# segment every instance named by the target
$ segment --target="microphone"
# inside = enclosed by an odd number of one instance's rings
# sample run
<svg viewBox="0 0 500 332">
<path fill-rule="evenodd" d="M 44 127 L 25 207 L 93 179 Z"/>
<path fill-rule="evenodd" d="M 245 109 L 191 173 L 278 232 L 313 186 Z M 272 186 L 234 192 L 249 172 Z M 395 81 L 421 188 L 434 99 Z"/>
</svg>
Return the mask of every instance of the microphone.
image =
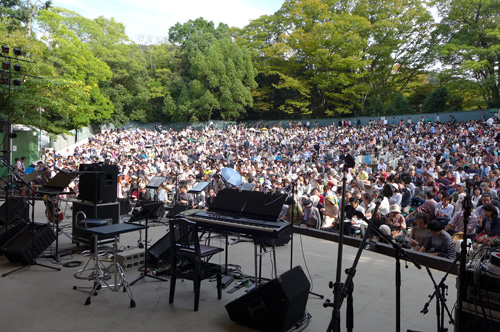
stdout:
<svg viewBox="0 0 500 332">
<path fill-rule="evenodd" d="M 345 208 L 346 214 L 346 218 L 352 218 L 352 216 L 355 216 L 363 220 L 368 223 L 369 223 L 369 221 L 364 214 L 360 211 L 356 210 L 353 206 L 349 205 L 348 204 Z M 402 251 L 401 252 L 404 257 L 405 258 L 409 260 L 419 269 L 423 268 L 422 267 L 419 263 L 409 256 L 401 249 Z M 380 234 L 382 236 L 383 234 L 376 230 L 374 231 Z M 388 240 L 387 237 L 386 240 Z"/>
</svg>

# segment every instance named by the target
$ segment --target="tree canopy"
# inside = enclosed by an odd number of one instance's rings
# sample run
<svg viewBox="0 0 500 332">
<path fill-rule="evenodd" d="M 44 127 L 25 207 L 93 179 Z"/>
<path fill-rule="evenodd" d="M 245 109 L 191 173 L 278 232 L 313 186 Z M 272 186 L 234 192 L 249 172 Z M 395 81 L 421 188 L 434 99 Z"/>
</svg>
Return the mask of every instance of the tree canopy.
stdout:
<svg viewBox="0 0 500 332">
<path fill-rule="evenodd" d="M 2 76 L 23 77 L 22 86 L 12 86 L 9 100 L 6 86 L 0 86 L 1 117 L 6 118 L 9 108 L 14 122 L 39 126 L 40 109 L 44 109 L 41 127 L 49 132 L 60 133 L 92 124 L 123 124 L 131 120 L 155 122 L 294 118 L 381 115 L 426 111 L 435 112 L 475 108 L 500 107 L 500 30 L 498 23 L 500 3 L 493 0 L 401 0 L 397 2 L 386 0 L 286 0 L 277 12 L 256 18 L 243 28 L 232 28 L 200 18 L 163 28 L 164 38 L 153 42 L 136 43 L 127 36 L 124 25 L 110 17 L 86 18 L 75 12 L 52 6 L 51 1 L 29 0 L 1 0 L 0 5 L 0 43 L 22 48 L 24 61 L 20 73 L 3 71 Z M 436 22 L 431 14 L 431 5 L 441 16 Z"/>
</svg>

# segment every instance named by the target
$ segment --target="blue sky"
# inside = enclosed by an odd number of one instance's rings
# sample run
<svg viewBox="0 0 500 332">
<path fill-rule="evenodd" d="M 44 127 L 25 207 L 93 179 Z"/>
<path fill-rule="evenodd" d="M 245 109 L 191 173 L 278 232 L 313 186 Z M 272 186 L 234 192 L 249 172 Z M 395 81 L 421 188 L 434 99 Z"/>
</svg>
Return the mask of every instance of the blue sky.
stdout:
<svg viewBox="0 0 500 332">
<path fill-rule="evenodd" d="M 222 22 L 230 26 L 243 27 L 252 20 L 266 14 L 271 15 L 280 8 L 285 0 L 163 0 L 70 0 L 54 0 L 52 5 L 72 10 L 85 17 L 90 18 L 101 16 L 108 18 L 113 17 L 117 21 L 125 24 L 127 35 L 135 41 L 140 42 L 154 41 L 159 38 L 168 36 L 168 29 L 178 22 L 184 23 L 190 19 L 201 17 L 217 24 Z"/>
</svg>

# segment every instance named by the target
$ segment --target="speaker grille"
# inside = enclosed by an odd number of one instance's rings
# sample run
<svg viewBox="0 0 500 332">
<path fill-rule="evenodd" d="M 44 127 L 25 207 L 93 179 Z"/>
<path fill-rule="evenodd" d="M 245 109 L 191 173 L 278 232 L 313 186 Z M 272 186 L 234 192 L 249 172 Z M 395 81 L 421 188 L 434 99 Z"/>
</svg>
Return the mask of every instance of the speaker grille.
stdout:
<svg viewBox="0 0 500 332">
<path fill-rule="evenodd" d="M 309 281 L 300 266 L 297 266 L 278 277 L 226 305 L 226 309 L 231 319 L 239 324 L 253 328 L 261 331 L 284 332 L 288 330 L 304 316 L 310 287 Z"/>
</svg>

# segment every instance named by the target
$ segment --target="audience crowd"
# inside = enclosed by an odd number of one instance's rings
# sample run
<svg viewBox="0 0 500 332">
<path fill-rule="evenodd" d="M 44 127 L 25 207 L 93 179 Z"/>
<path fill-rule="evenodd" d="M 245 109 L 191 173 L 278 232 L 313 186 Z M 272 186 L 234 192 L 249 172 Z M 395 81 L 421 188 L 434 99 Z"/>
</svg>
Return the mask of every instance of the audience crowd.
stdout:
<svg viewBox="0 0 500 332">
<path fill-rule="evenodd" d="M 233 124 L 222 130 L 213 128 L 211 124 L 200 130 L 193 130 L 188 126 L 180 131 L 164 130 L 157 124 L 153 131 L 139 128 L 132 130 L 117 129 L 107 130 L 90 138 L 88 142 L 63 153 L 47 150 L 35 167 L 44 173 L 37 181 L 43 183 L 60 169 L 77 172 L 80 164 L 104 162 L 118 165 L 120 173 L 118 179 L 119 197 L 134 200 L 156 199 L 170 205 L 174 200 L 192 208 L 208 208 L 218 190 L 230 186 L 221 175 L 222 169 L 231 167 L 242 176 L 243 183 L 253 184 L 252 190 L 289 194 L 280 218 L 297 225 L 353 235 L 366 233 L 367 223 L 357 213 L 345 216 L 344 225 L 340 225 L 339 206 L 344 195 L 346 203 L 370 219 L 374 213 L 376 203 L 380 203 L 373 219 L 377 228 L 395 241 L 400 241 L 418 250 L 453 259 L 456 251 L 450 235 L 463 233 L 479 242 L 487 242 L 500 234 L 500 219 L 498 215 L 500 182 L 499 159 L 500 126 L 496 117 L 479 121 L 456 122 L 454 116 L 447 122 L 432 121 L 422 117 L 419 121 L 373 121 L 362 127 L 359 122 L 339 121 L 327 127 L 292 121 L 286 129 L 279 124 L 248 126 L 244 124 Z M 199 181 L 210 182 L 205 191 L 195 195 L 188 193 L 189 189 Z M 164 177 L 165 181 L 155 192 L 147 188 L 149 181 L 156 176 Z M 464 232 L 464 218 L 468 209 L 467 191 L 473 192 L 470 202 L 472 211 Z M 356 166 L 343 170 L 344 161 L 347 154 L 354 156 Z M 345 196 L 341 191 L 344 176 L 346 184 Z M 19 169 L 23 163 L 19 161 L 16 165 L 18 173 L 25 171 Z M 369 237 L 380 238 L 377 233 L 370 232 Z M 77 180 L 71 187 L 78 193 Z M 378 198 L 383 190 L 388 197 Z"/>
</svg>

